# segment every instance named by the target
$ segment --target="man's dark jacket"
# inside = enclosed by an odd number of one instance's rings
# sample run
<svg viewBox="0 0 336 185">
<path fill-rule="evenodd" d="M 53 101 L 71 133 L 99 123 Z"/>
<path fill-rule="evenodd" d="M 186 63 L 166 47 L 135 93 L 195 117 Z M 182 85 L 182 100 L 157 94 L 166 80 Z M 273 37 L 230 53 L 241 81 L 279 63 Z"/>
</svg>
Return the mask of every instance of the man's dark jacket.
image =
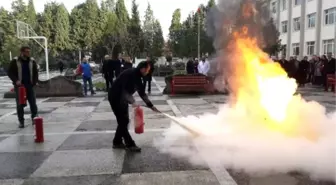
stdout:
<svg viewBox="0 0 336 185">
<path fill-rule="evenodd" d="M 23 71 L 22 70 L 22 64 L 26 62 L 28 63 L 29 69 L 30 78 L 30 82 L 33 86 L 37 84 L 38 80 L 38 72 L 37 65 L 35 61 L 32 57 L 30 58 L 24 59 L 21 57 L 15 57 L 10 63 L 8 69 L 7 74 L 9 78 L 10 78 L 14 86 L 19 79 L 22 84 Z M 21 73 L 19 76 L 19 71 L 21 71 Z"/>
<path fill-rule="evenodd" d="M 124 71 L 119 75 L 112 85 L 112 86 L 109 90 L 108 97 L 110 102 L 115 103 L 121 104 L 124 103 L 132 104 L 136 101 L 132 95 L 137 91 L 140 97 L 141 97 L 148 107 L 153 107 L 153 105 L 146 94 L 144 90 L 142 79 L 142 76 L 139 68 L 132 68 Z"/>
</svg>

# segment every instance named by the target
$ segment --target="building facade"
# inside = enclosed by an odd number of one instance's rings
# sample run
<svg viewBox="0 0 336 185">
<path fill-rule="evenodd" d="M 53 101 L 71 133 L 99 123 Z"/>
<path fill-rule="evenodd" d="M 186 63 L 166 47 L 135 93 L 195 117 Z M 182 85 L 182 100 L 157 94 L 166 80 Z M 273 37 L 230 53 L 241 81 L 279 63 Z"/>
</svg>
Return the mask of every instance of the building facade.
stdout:
<svg viewBox="0 0 336 185">
<path fill-rule="evenodd" d="M 284 47 L 279 56 L 285 55 L 287 59 L 291 56 L 297 56 L 301 59 L 303 56 L 320 55 L 326 54 L 330 51 L 335 57 L 336 51 L 336 0 L 268 0 L 269 6 L 277 28 L 279 30 L 281 42 Z"/>
</svg>

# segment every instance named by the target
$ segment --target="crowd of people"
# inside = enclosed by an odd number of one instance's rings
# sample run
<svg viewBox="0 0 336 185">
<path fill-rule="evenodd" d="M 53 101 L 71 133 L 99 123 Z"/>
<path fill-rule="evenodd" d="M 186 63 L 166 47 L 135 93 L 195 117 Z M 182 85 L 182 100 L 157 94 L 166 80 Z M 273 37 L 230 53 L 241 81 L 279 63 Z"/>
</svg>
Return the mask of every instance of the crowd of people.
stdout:
<svg viewBox="0 0 336 185">
<path fill-rule="evenodd" d="M 289 60 L 286 60 L 284 55 L 280 60 L 275 57 L 272 57 L 274 61 L 279 63 L 281 66 L 287 73 L 289 77 L 296 79 L 298 85 L 301 87 L 305 86 L 305 84 L 310 83 L 319 86 L 323 86 L 325 91 L 328 91 L 327 75 L 335 75 L 336 69 L 336 60 L 332 57 L 332 53 L 328 53 L 327 55 L 323 55 L 320 57 L 316 55 L 312 56 L 309 61 L 306 55 L 300 62 L 295 56 L 290 58 Z M 335 89 L 335 87 L 331 87 L 333 92 Z"/>
</svg>

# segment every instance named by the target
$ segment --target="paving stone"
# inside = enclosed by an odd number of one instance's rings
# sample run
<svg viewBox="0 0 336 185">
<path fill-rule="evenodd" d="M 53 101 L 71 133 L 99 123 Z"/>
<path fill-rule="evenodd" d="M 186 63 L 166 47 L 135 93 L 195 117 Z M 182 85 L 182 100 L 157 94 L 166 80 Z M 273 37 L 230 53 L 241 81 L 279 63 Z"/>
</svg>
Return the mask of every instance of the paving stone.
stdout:
<svg viewBox="0 0 336 185">
<path fill-rule="evenodd" d="M 188 159 L 180 159 L 174 158 L 167 154 L 160 153 L 156 148 L 144 148 L 141 153 L 126 153 L 126 154 L 123 166 L 123 173 L 133 173 L 150 172 L 173 171 L 183 171 L 192 170 L 207 169 L 206 167 L 202 166 L 196 166 L 191 164 L 186 160 Z M 200 157 L 199 160 L 203 160 Z"/>
<path fill-rule="evenodd" d="M 219 185 L 219 183 L 216 178 L 211 171 L 199 170 L 195 171 L 191 171 L 169 172 L 163 172 L 145 173 L 141 173 L 123 174 L 120 179 L 121 183 L 119 184 L 128 185 L 134 185 L 132 184 L 141 185 Z"/>
<path fill-rule="evenodd" d="M 48 151 L 55 151 L 65 140 L 68 136 L 69 135 L 51 135 L 45 136 L 44 141 L 44 143 L 35 143 L 34 140 L 34 135 L 16 135 L 9 137 L 1 142 L 0 145 L 0 152 L 32 152 L 39 151 L 37 152 Z"/>
<path fill-rule="evenodd" d="M 112 130 L 116 130 L 117 126 L 117 121 L 115 120 L 95 120 L 97 121 L 91 120 L 93 121 L 86 121 L 79 125 L 76 131 L 101 131 Z"/>
<path fill-rule="evenodd" d="M 114 113 L 111 110 L 110 112 L 106 112 L 92 113 L 90 117 L 89 116 L 88 121 L 104 120 L 116 120 Z"/>
<path fill-rule="evenodd" d="M 165 100 L 152 100 L 150 101 L 154 104 L 152 105 L 168 105 L 167 101 Z M 143 106 L 147 105 L 142 101 L 140 101 L 136 102 L 140 105 L 145 105 Z"/>
<path fill-rule="evenodd" d="M 94 106 L 78 107 L 71 107 L 63 106 L 58 108 L 52 113 L 70 113 L 68 112 L 75 113 L 81 113 L 83 114 L 92 112 L 95 108 Z"/>
<path fill-rule="evenodd" d="M 42 109 L 38 109 L 38 113 L 39 115 L 48 114 L 55 110 L 55 108 L 44 108 Z M 24 114 L 29 114 L 30 115 L 31 114 L 30 109 L 24 109 Z M 15 113 L 12 115 L 17 115 L 17 113 Z"/>
<path fill-rule="evenodd" d="M 1 166 L 0 171 L 0 179 L 21 179 L 28 178 L 41 164 L 51 153 L 49 152 L 25 152 L 23 153 L 0 153 L 0 162 Z"/>
<path fill-rule="evenodd" d="M 52 177 L 69 176 L 92 175 L 110 174 L 111 175 L 116 174 L 120 174 L 123 162 L 125 151 L 121 150 L 102 149 L 100 150 L 86 150 L 56 151 L 42 164 L 40 168 L 35 171 L 32 177 Z"/>
<path fill-rule="evenodd" d="M 119 185 L 119 183 L 117 183 L 117 177 L 113 175 L 91 175 L 87 176 L 81 176 L 61 177 L 57 177 L 37 178 L 31 178 L 25 181 L 23 185 L 102 185 L 108 183 L 108 185 Z"/>
<path fill-rule="evenodd" d="M 8 179 L 4 180 L 0 180 L 0 184 L 3 185 L 21 185 L 25 182 L 24 181 L 23 179 Z"/>
<path fill-rule="evenodd" d="M 86 97 L 76 98 L 71 101 L 70 103 L 77 103 L 90 102 L 94 103 L 96 102 L 100 102 L 105 98 L 103 97 L 88 96 Z"/>
<path fill-rule="evenodd" d="M 203 105 L 207 103 L 207 102 L 202 99 L 196 98 L 187 98 L 185 99 L 173 100 L 173 102 L 177 105 L 200 105 L 204 104 Z"/>
<path fill-rule="evenodd" d="M 52 97 L 54 98 L 50 98 L 47 100 L 43 102 L 68 102 L 73 100 L 74 99 L 76 98 L 74 97 Z"/>
<path fill-rule="evenodd" d="M 298 180 L 293 177 L 290 176 L 286 174 L 278 174 L 274 175 L 270 175 L 265 177 L 254 177 L 250 178 L 250 180 L 249 185 L 271 185 L 269 184 L 276 185 L 297 185 L 298 181 Z"/>
<path fill-rule="evenodd" d="M 0 144 L 1 142 L 1 141 L 7 138 L 8 137 L 1 137 L 0 135 Z"/>
<path fill-rule="evenodd" d="M 72 122 L 44 122 L 43 126 L 45 135 L 46 134 L 51 133 L 59 133 L 57 134 L 64 133 L 62 134 L 72 132 L 79 126 L 81 122 L 78 122 L 74 121 Z M 19 134 L 35 134 L 35 127 L 31 126 L 29 126 L 25 128 L 20 130 L 18 133 Z"/>
<path fill-rule="evenodd" d="M 84 107 L 91 106 L 95 107 L 98 106 L 99 102 L 73 102 L 65 104 L 65 106 L 72 107 Z"/>
<path fill-rule="evenodd" d="M 44 118 L 44 122 L 70 122 L 68 123 L 74 122 L 83 121 L 89 117 L 89 113 L 73 112 L 66 112 L 62 113 L 57 113 L 47 114 Z"/>
<path fill-rule="evenodd" d="M 112 141 L 114 137 L 114 134 L 108 133 L 102 134 L 104 133 L 100 133 L 96 134 L 78 134 L 72 135 L 66 139 L 62 145 L 57 149 L 60 150 L 84 150 L 103 149 L 112 149 Z"/>
</svg>

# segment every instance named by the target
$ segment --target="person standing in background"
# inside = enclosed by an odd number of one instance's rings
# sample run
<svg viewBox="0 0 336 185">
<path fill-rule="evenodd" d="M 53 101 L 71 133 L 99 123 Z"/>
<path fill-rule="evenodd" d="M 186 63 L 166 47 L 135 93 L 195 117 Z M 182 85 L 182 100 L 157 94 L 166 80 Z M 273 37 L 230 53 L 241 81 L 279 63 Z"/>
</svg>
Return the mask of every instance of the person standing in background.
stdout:
<svg viewBox="0 0 336 185">
<path fill-rule="evenodd" d="M 104 58 L 104 60 L 102 66 L 102 76 L 104 77 L 106 86 L 106 92 L 107 92 L 109 88 L 113 81 L 112 82 L 113 76 L 113 69 L 112 72 L 109 68 L 110 63 L 110 59 L 109 55 L 106 55 Z"/>
<path fill-rule="evenodd" d="M 20 49 L 21 53 L 19 57 L 16 57 L 10 62 L 7 73 L 12 82 L 13 83 L 16 95 L 16 102 L 17 114 L 19 122 L 19 128 L 24 128 L 25 124 L 24 123 L 24 105 L 19 105 L 19 87 L 22 86 L 26 89 L 26 96 L 30 107 L 32 123 L 34 118 L 38 116 L 38 109 L 36 103 L 36 99 L 35 95 L 34 88 L 38 83 L 38 72 L 37 65 L 34 59 L 30 55 L 30 48 L 25 46 Z"/>
<path fill-rule="evenodd" d="M 206 59 L 208 58 L 204 58 L 199 62 L 198 67 L 198 72 L 206 76 L 207 76 L 208 73 L 210 69 L 210 65 L 208 60 Z"/>
<path fill-rule="evenodd" d="M 94 95 L 95 93 L 93 89 L 92 78 L 92 71 L 91 67 L 86 58 L 83 58 L 83 60 L 81 66 L 82 75 L 83 81 L 84 95 L 87 96 L 87 83 L 89 83 L 89 87 L 91 92 L 91 95 Z"/>
<path fill-rule="evenodd" d="M 147 84 L 148 84 L 148 88 L 147 90 L 149 95 L 151 92 L 151 87 L 152 75 L 154 71 L 154 63 L 149 56 L 146 60 L 150 66 L 150 69 L 147 75 L 143 77 L 144 87 L 145 89 Z"/>
<path fill-rule="evenodd" d="M 186 66 L 186 70 L 187 74 L 194 74 L 195 70 L 194 72 L 194 63 L 191 59 L 187 62 Z"/>
<path fill-rule="evenodd" d="M 62 74 L 64 69 L 64 65 L 62 61 L 59 61 L 59 65 L 58 63 L 59 67 L 60 74 Z"/>
<path fill-rule="evenodd" d="M 297 72 L 298 83 L 300 87 L 301 86 L 304 87 L 306 82 L 307 82 L 307 77 L 309 73 L 309 65 L 310 65 L 308 61 L 308 57 L 306 55 L 300 63 L 299 61 L 299 66 Z"/>
<path fill-rule="evenodd" d="M 120 74 L 122 72 L 122 68 L 124 67 L 123 65 L 125 62 L 122 58 L 121 52 L 120 54 L 119 52 L 118 57 L 115 61 L 114 59 L 112 66 L 113 64 L 114 73 L 116 79 Z"/>
</svg>

